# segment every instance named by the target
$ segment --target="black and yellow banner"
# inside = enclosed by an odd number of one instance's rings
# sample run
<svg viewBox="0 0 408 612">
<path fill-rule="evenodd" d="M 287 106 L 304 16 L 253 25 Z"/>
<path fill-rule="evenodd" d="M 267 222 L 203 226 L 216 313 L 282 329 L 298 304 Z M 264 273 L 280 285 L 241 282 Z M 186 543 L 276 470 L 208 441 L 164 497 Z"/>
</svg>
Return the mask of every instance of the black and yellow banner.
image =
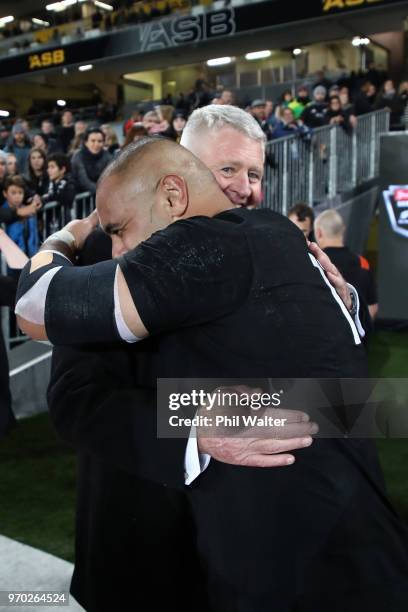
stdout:
<svg viewBox="0 0 408 612">
<path fill-rule="evenodd" d="M 346 13 L 352 11 L 383 8 L 387 5 L 408 4 L 399 0 L 310 0 L 294 5 L 286 0 L 270 0 L 254 4 L 245 4 L 236 8 L 228 7 L 194 16 L 190 15 L 164 18 L 115 32 L 104 33 L 97 37 L 68 44 L 63 47 L 59 44 L 37 51 L 4 58 L 0 57 L 0 78 L 75 64 L 110 58 L 148 53 L 223 38 L 280 25 Z"/>
</svg>

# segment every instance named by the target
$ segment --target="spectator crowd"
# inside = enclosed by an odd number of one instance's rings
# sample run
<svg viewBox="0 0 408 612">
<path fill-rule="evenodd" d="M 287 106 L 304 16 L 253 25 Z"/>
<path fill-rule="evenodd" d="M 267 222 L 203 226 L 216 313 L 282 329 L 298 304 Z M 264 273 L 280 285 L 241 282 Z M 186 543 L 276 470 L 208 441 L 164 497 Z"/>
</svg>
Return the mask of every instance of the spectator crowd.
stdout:
<svg viewBox="0 0 408 612">
<path fill-rule="evenodd" d="M 158 135 L 179 141 L 189 115 L 194 109 L 211 104 L 235 104 L 234 93 L 226 89 L 214 91 L 204 79 L 198 79 L 193 89 L 187 94 L 180 93 L 175 99 L 169 94 L 158 104 L 140 105 L 123 124 L 123 135 L 118 134 L 111 124 L 102 122 L 103 116 L 97 114 L 90 120 L 77 116 L 70 110 L 44 117 L 35 125 L 22 118 L 16 120 L 11 127 L 0 123 L 0 187 L 3 198 L 0 210 L 0 221 L 6 224 L 6 231 L 27 255 L 31 256 L 37 249 L 44 232 L 41 219 L 36 219 L 38 211 L 51 202 L 56 202 L 60 212 L 59 218 L 64 221 L 70 218 L 74 198 L 84 191 L 94 196 L 98 178 L 117 153 L 131 143 L 147 135 Z M 256 99 L 246 104 L 246 109 L 263 128 L 267 141 L 295 134 L 301 138 L 310 138 L 314 130 L 322 126 L 337 125 L 349 133 L 357 126 L 359 116 L 377 109 L 389 108 L 392 128 L 396 129 L 403 125 L 408 99 L 408 81 L 402 81 L 398 87 L 385 73 L 371 66 L 364 79 L 353 79 L 353 75 L 332 82 L 321 71 L 312 86 L 301 85 L 294 96 L 290 90 L 284 92 L 277 101 Z"/>
</svg>

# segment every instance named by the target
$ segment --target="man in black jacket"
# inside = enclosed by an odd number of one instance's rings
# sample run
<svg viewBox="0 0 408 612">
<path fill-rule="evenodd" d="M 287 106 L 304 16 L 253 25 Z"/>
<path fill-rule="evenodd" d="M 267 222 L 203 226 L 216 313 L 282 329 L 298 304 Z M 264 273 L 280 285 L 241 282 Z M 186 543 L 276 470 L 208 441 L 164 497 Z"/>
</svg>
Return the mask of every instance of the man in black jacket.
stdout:
<svg viewBox="0 0 408 612">
<path fill-rule="evenodd" d="M 195 543 L 195 530 L 187 498 L 183 493 L 142 477 L 144 471 L 134 474 L 135 448 L 144 457 L 156 436 L 154 419 L 146 419 L 145 401 L 152 396 L 155 384 L 155 343 L 151 341 L 139 346 L 104 345 L 95 350 L 95 346 L 78 348 L 56 347 L 53 352 L 52 375 L 48 396 L 51 415 L 61 436 L 78 449 L 77 502 L 75 540 L 75 564 L 70 591 L 87 612 L 109 612 L 115 609 L 176 607 L 181 612 L 189 612 L 192 600 L 198 612 L 206 612 L 205 595 Z M 111 258 L 111 240 L 101 229 L 90 235 L 81 253 L 79 265 L 89 265 Z M 152 470 L 160 472 L 159 453 L 147 455 Z M 183 590 L 179 589 L 180 576 L 183 576 Z"/>
<path fill-rule="evenodd" d="M 230 210 L 230 204 L 200 161 L 173 143 L 149 139 L 130 149 L 104 174 L 97 203 L 101 223 L 118 244 L 140 244 L 120 259 L 81 270 L 72 268 L 73 246 L 80 247 L 94 221 L 72 222 L 63 232 L 51 239 L 23 272 L 16 311 L 23 329 L 37 339 L 49 338 L 55 343 L 78 343 L 124 339 L 135 342 L 152 335 L 159 335 L 158 377 L 268 377 L 272 371 L 278 377 L 366 377 L 365 353 L 353 321 L 329 286 L 317 262 L 308 254 L 303 235 L 285 218 L 267 211 Z M 408 565 L 405 535 L 385 498 L 374 449 L 368 441 L 320 440 L 310 450 L 301 452 L 293 470 L 258 470 L 217 462 L 219 443 L 198 437 L 199 452 L 211 454 L 213 460 L 189 493 L 198 530 L 198 547 L 206 571 L 212 611 L 267 612 L 272 604 L 281 611 L 360 610 L 383 610 L 390 601 L 394 612 L 405 610 L 408 600 L 406 577 Z M 272 448 L 269 440 L 243 442 L 267 459 Z M 180 457 L 174 464 L 174 482 L 185 482 Z"/>
<path fill-rule="evenodd" d="M 327 102 L 326 104 L 327 91 L 325 87 L 321 85 L 317 85 L 313 91 L 313 100 L 310 104 L 306 106 L 300 118 L 308 128 L 315 128 L 322 127 L 326 122 Z"/>
<path fill-rule="evenodd" d="M 341 272 L 348 282 L 352 283 L 358 292 L 361 300 L 368 308 L 371 319 L 374 320 L 378 312 L 378 301 L 375 280 L 368 261 L 362 256 L 352 252 L 345 244 L 345 236 L 346 228 L 342 218 L 336 210 L 330 209 L 319 214 L 314 221 L 314 229 L 316 240 L 321 248 L 326 252 Z"/>
</svg>

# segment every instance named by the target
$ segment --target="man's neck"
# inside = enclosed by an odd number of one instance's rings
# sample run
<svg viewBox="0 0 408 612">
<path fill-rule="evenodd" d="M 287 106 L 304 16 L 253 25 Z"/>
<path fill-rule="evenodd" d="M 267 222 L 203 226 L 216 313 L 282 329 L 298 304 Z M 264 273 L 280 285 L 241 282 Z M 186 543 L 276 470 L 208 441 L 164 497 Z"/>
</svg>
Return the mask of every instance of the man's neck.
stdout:
<svg viewBox="0 0 408 612">
<path fill-rule="evenodd" d="M 321 241 L 321 247 L 322 249 L 329 248 L 340 248 L 344 247 L 344 244 L 343 239 L 329 238 L 331 239 L 326 239 Z"/>
</svg>

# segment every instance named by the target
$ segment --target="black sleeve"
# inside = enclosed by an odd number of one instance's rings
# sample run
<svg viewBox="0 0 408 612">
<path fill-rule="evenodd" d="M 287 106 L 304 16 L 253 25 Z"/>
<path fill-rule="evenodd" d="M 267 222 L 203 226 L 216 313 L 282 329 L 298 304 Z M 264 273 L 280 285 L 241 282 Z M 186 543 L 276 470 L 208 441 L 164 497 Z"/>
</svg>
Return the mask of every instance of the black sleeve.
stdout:
<svg viewBox="0 0 408 612">
<path fill-rule="evenodd" d="M 0 223 L 3 223 L 8 224 L 16 221 L 19 220 L 19 217 L 16 210 L 9 208 L 5 208 L 1 207 L 0 210 Z"/>
<path fill-rule="evenodd" d="M 378 303 L 376 284 L 375 281 L 374 276 L 371 270 L 366 270 L 368 279 L 367 286 L 367 295 L 366 293 L 367 304 L 370 306 Z"/>
<path fill-rule="evenodd" d="M 65 263 L 62 267 L 53 277 L 48 287 L 45 304 L 45 326 L 49 340 L 55 345 L 83 345 L 92 343 L 115 342 L 121 340 L 116 326 L 114 310 L 114 281 L 117 265 L 115 261 L 111 260 L 98 263 L 92 266 L 80 267 L 74 267 Z M 41 277 L 47 270 L 48 265 L 37 271 Z M 35 272 L 28 278 L 33 285 Z"/>
<path fill-rule="evenodd" d="M 310 116 L 309 108 L 310 107 L 306 106 L 303 111 L 300 117 L 300 120 L 307 124 L 309 120 L 309 114 Z"/>
<path fill-rule="evenodd" d="M 75 349 L 64 347 L 54 348 L 48 394 L 48 403 L 52 419 L 60 436 L 78 450 L 85 450 L 131 474 L 176 488 L 184 488 L 184 458 L 186 446 L 186 439 L 157 439 L 156 398 L 155 388 L 135 382 L 135 375 L 129 371 L 128 352 L 111 346 L 104 346 L 102 351 L 89 348 Z M 149 359 L 149 355 L 141 353 L 140 360 Z M 139 370 L 139 383 L 144 377 L 144 372 Z"/>
<path fill-rule="evenodd" d="M 8 276 L 0 275 L 0 306 L 7 306 L 11 308 L 14 306 L 16 296 L 17 286 L 17 278 L 13 276 Z"/>
<path fill-rule="evenodd" d="M 70 208 L 72 206 L 74 198 L 76 194 L 76 189 L 75 184 L 71 181 L 67 181 L 63 189 L 57 192 L 56 196 L 56 200 L 60 205 L 66 209 Z"/>
<path fill-rule="evenodd" d="M 252 263 L 245 236 L 241 232 L 236 236 L 230 223 L 204 217 L 196 217 L 188 220 L 177 221 L 164 230 L 156 233 L 147 241 L 119 259 L 119 264 L 124 274 L 139 315 L 150 334 L 165 332 L 183 327 L 187 327 L 218 319 L 239 307 L 249 291 L 252 277 Z"/>
</svg>

